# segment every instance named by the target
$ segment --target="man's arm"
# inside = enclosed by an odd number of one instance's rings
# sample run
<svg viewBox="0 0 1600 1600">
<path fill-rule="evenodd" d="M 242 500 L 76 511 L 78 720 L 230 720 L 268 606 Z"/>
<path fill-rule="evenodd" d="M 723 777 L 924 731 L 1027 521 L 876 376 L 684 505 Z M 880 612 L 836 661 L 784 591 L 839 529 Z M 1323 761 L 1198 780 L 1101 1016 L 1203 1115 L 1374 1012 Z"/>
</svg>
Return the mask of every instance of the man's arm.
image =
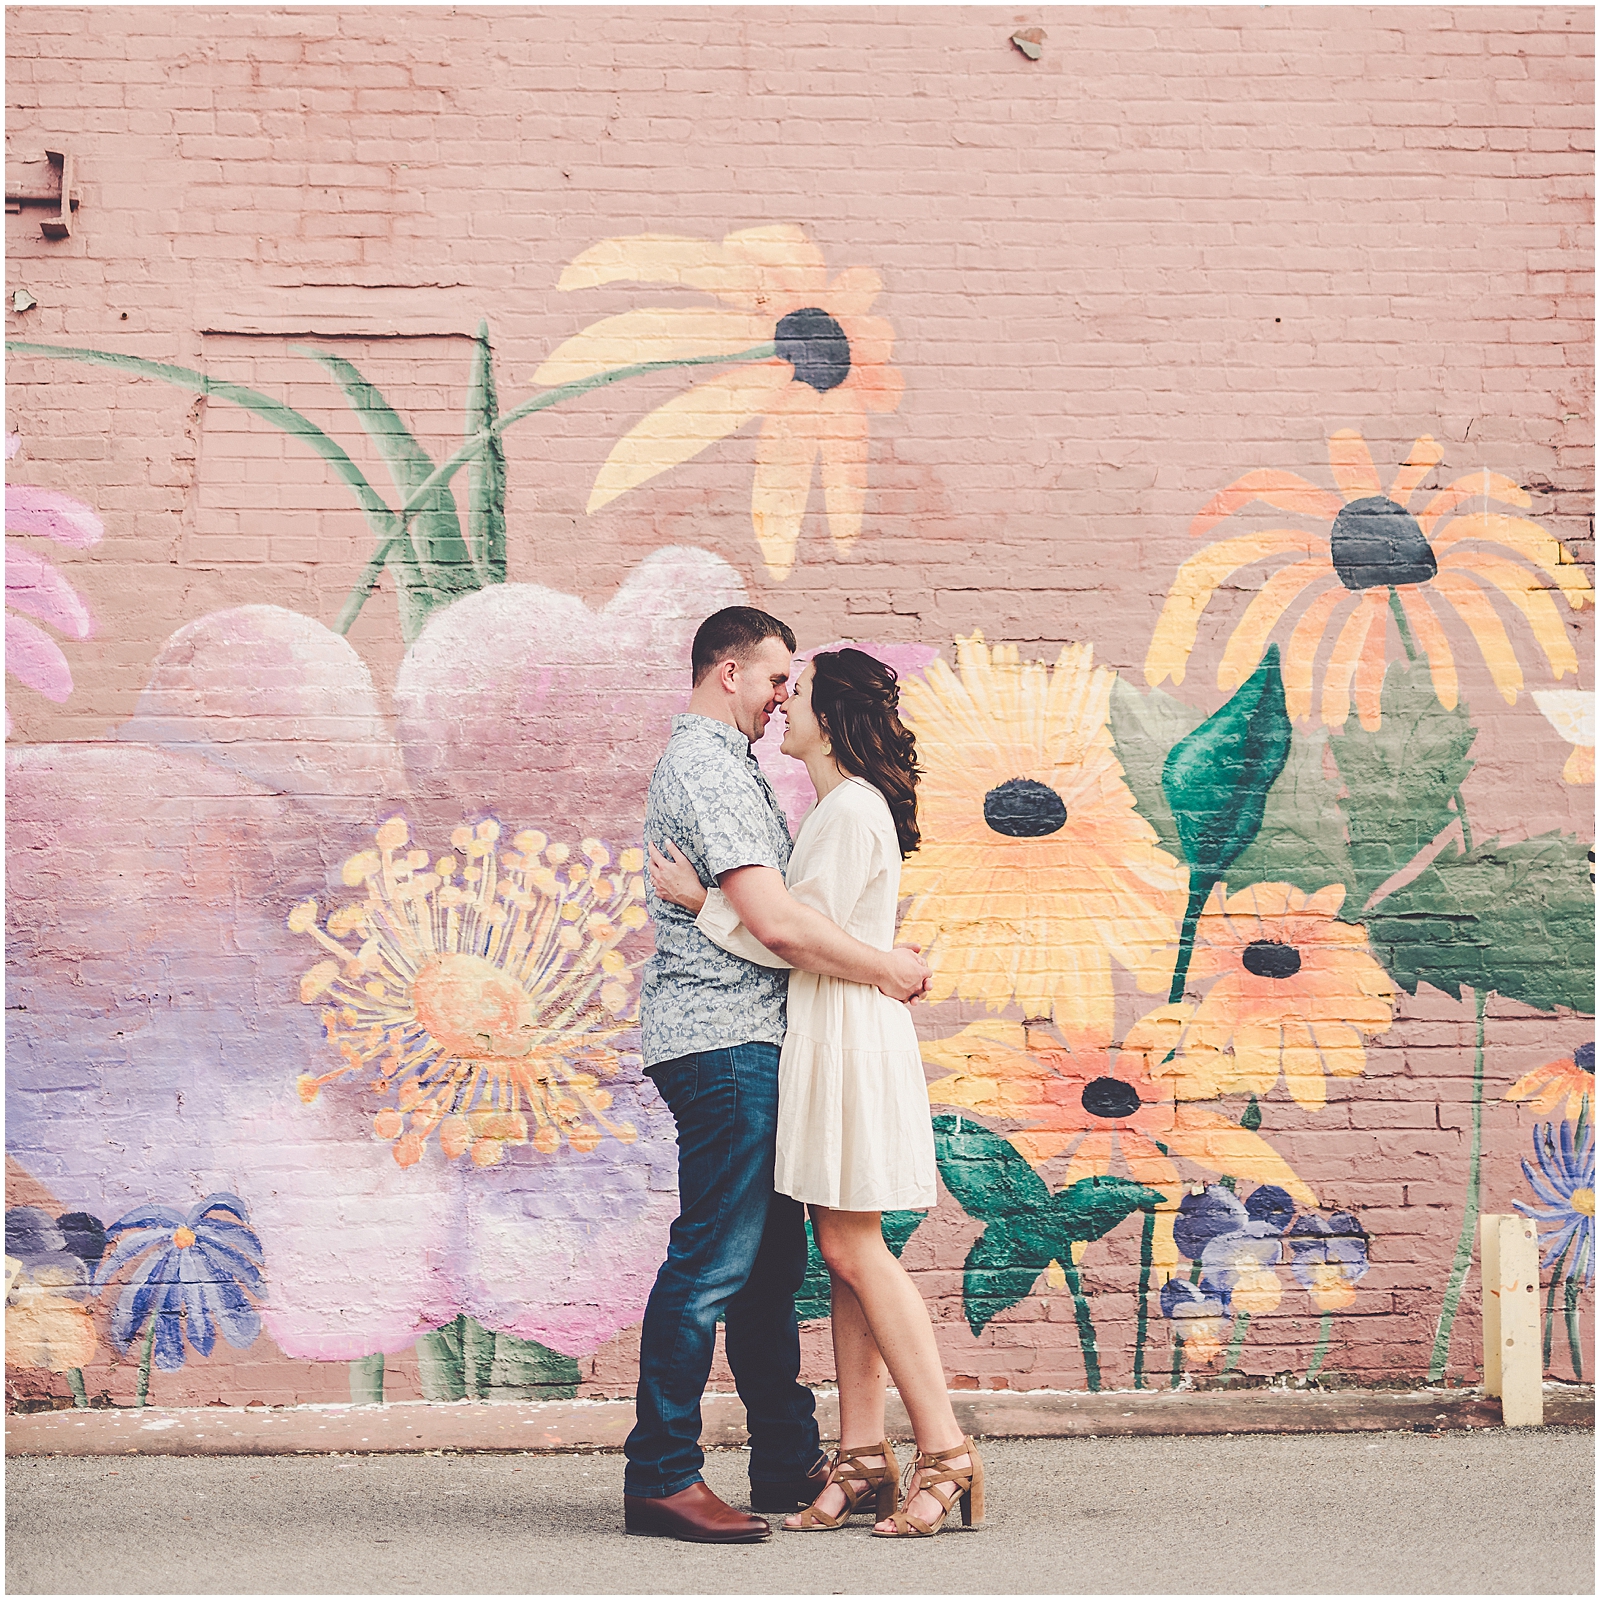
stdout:
<svg viewBox="0 0 1600 1600">
<path fill-rule="evenodd" d="M 852 937 L 823 915 L 793 898 L 781 874 L 771 867 L 752 865 L 732 869 L 721 876 L 719 886 L 747 929 L 766 948 L 798 969 L 877 987 L 892 998 L 904 1001 L 922 993 L 930 971 L 914 946 L 899 946 L 885 953 Z"/>
</svg>

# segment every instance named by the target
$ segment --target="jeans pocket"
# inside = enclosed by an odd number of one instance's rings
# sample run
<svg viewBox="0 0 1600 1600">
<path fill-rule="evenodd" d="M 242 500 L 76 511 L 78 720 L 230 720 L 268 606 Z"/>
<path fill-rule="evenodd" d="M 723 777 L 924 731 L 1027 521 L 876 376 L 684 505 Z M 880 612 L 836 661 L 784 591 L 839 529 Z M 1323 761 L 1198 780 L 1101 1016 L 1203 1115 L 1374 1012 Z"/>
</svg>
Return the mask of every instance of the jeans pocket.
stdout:
<svg viewBox="0 0 1600 1600">
<path fill-rule="evenodd" d="M 701 1057 L 699 1053 L 691 1054 L 659 1063 L 648 1069 L 647 1074 L 655 1084 L 662 1098 L 675 1118 L 692 1105 L 698 1093 Z"/>
</svg>

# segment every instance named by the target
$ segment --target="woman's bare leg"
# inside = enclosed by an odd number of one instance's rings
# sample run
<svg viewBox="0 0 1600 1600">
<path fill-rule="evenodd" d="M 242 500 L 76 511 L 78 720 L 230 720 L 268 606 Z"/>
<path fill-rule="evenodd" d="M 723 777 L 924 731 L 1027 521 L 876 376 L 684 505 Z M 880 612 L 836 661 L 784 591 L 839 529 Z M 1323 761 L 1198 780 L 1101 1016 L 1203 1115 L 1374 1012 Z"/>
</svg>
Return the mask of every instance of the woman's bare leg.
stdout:
<svg viewBox="0 0 1600 1600">
<path fill-rule="evenodd" d="M 914 1284 L 882 1240 L 880 1214 L 810 1208 L 817 1243 L 834 1279 L 836 1308 L 839 1286 L 848 1288 L 865 1324 L 872 1347 L 892 1378 L 909 1415 L 919 1449 L 929 1452 L 957 1447 L 965 1436 L 955 1419 L 926 1307 Z M 914 1495 L 907 1510 L 925 1520 L 939 1514 L 940 1506 L 931 1494 Z M 836 1356 L 840 1362 L 841 1417 L 845 1394 L 845 1364 L 836 1333 Z M 852 1336 L 850 1359 L 860 1364 L 863 1345 Z M 864 1382 L 870 1374 L 859 1365 L 850 1374 L 852 1383 Z M 867 1442 L 853 1440 L 841 1429 L 844 1444 Z M 950 1464 L 958 1468 L 967 1462 L 962 1456 Z"/>
<path fill-rule="evenodd" d="M 885 1436 L 884 1410 L 888 1374 L 859 1301 L 844 1281 L 835 1277 L 832 1286 L 831 1326 L 840 1404 L 840 1443 L 843 1454 L 877 1445 Z M 815 1500 L 816 1508 L 831 1517 L 840 1514 L 846 1499 L 842 1486 L 831 1484 Z M 861 1456 L 867 1466 L 881 1466 L 885 1458 L 877 1453 Z M 787 1519 L 791 1527 L 799 1525 L 797 1516 Z"/>
</svg>

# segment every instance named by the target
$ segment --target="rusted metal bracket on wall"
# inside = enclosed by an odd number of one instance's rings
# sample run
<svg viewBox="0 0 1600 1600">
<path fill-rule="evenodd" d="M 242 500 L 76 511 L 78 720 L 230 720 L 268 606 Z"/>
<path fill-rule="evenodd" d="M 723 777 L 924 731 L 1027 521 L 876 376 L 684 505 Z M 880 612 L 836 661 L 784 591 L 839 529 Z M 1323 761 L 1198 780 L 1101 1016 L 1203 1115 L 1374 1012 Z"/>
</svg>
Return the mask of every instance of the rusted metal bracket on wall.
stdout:
<svg viewBox="0 0 1600 1600">
<path fill-rule="evenodd" d="M 46 239 L 57 240 L 69 237 L 73 230 L 73 213 L 81 202 L 75 183 L 75 158 L 68 152 L 46 150 L 43 162 L 19 163 L 15 170 L 8 169 L 6 177 L 6 212 L 19 213 L 24 205 L 45 205 L 55 208 L 58 214 L 41 221 L 41 233 Z"/>
</svg>

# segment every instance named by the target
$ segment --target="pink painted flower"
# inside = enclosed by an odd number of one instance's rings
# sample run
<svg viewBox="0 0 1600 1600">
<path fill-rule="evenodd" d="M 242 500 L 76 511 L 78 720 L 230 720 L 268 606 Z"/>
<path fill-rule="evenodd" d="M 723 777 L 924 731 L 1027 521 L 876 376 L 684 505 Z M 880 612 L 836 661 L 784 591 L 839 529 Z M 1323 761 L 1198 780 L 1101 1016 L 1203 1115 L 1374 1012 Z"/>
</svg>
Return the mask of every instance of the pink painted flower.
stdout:
<svg viewBox="0 0 1600 1600">
<path fill-rule="evenodd" d="M 82 641 L 92 636 L 96 624 L 87 602 L 50 562 L 26 545 L 11 542 L 11 536 L 40 536 L 72 549 L 89 549 L 103 538 L 103 524 L 92 508 L 61 493 L 33 486 L 6 485 L 5 632 L 6 670 L 24 685 L 61 704 L 72 694 L 73 682 L 68 659 L 48 633 L 27 618 L 35 618 L 66 637 Z M 20 445 L 20 435 L 8 434 L 5 451 L 9 461 Z M 12 725 L 8 711 L 5 721 L 7 737 Z"/>
<path fill-rule="evenodd" d="M 147 1201 L 230 1190 L 247 1202 L 266 1255 L 265 1327 L 290 1356 L 331 1361 L 399 1349 L 458 1315 L 577 1356 L 639 1318 L 677 1205 L 672 1120 L 624 1048 L 604 1083 L 604 1120 L 634 1136 L 495 1141 L 485 1126 L 456 1148 L 442 1127 L 399 1162 L 371 1075 L 387 1071 L 345 1020 L 302 998 L 318 959 L 306 940 L 339 915 L 340 978 L 363 958 L 348 863 L 399 816 L 413 842 L 441 855 L 464 825 L 476 840 L 535 828 L 575 846 L 595 834 L 624 849 L 639 833 L 645 787 L 672 713 L 686 701 L 691 634 L 705 612 L 745 598 L 731 568 L 700 551 L 656 551 L 602 608 L 533 585 L 506 585 L 459 602 L 432 621 L 400 669 L 396 738 L 365 667 L 346 641 L 310 619 L 269 605 L 218 612 L 178 630 L 161 653 L 132 719 L 104 744 L 15 747 L 8 753 L 11 866 L 10 1151 L 67 1203 L 106 1217 Z M 363 1068 L 304 1095 L 302 1081 L 340 1067 L 339 1039 L 351 1041 Z M 384 912 L 402 915 L 403 885 L 378 862 Z M 462 1158 L 487 1140 L 504 1146 L 495 1162 Z M 405 859 L 412 886 L 439 869 Z"/>
</svg>

